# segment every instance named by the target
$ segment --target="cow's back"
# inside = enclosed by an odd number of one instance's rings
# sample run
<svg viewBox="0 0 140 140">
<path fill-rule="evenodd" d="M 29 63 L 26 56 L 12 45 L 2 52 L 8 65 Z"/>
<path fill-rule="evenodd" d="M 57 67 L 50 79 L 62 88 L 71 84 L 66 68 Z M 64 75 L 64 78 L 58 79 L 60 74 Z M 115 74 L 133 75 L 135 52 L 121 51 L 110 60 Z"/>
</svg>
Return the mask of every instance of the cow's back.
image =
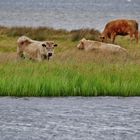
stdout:
<svg viewBox="0 0 140 140">
<path fill-rule="evenodd" d="M 104 31 L 105 32 L 110 33 L 114 32 L 118 33 L 122 33 L 123 36 L 123 32 L 125 36 L 125 33 L 129 32 L 131 30 L 133 32 L 137 31 L 138 29 L 138 23 L 134 20 L 127 20 L 121 19 L 119 20 L 115 20 L 110 22 L 106 24 Z"/>
<path fill-rule="evenodd" d="M 134 31 L 138 31 L 138 22 L 134 20 L 128 20 L 128 24 L 132 27 L 130 28 L 133 28 Z"/>
</svg>

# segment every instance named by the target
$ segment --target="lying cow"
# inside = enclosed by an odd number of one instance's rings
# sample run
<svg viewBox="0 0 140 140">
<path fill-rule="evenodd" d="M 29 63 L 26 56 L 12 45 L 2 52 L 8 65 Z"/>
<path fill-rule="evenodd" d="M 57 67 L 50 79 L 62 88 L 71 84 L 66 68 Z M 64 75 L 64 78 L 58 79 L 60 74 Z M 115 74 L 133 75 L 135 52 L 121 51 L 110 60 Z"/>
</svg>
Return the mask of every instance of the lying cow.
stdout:
<svg viewBox="0 0 140 140">
<path fill-rule="evenodd" d="M 45 59 L 48 59 L 49 60 L 51 56 L 52 56 L 54 51 L 54 47 L 55 47 L 58 45 L 51 41 L 39 41 L 33 40 L 25 36 L 22 36 L 18 38 L 17 43 L 18 44 L 17 51 L 18 58 L 28 58 L 28 59 L 41 61 Z"/>
<path fill-rule="evenodd" d="M 132 40 L 133 35 L 134 35 L 137 41 L 138 44 L 138 23 L 134 20 L 129 20 L 121 19 L 117 19 L 119 20 L 115 20 L 108 23 L 106 25 L 103 32 L 102 33 L 100 39 L 101 37 L 102 43 L 105 40 L 109 39 L 108 38 L 112 40 L 112 43 L 116 42 L 115 41 L 115 37 L 118 35 L 124 36 L 126 35 L 130 35 L 130 39 Z"/>
<path fill-rule="evenodd" d="M 107 51 L 113 53 L 118 53 L 122 52 L 127 53 L 126 49 L 123 48 L 118 45 L 113 44 L 109 44 L 101 42 L 89 40 L 86 40 L 84 37 L 77 46 L 78 49 L 84 49 L 86 51 L 92 50 Z"/>
</svg>

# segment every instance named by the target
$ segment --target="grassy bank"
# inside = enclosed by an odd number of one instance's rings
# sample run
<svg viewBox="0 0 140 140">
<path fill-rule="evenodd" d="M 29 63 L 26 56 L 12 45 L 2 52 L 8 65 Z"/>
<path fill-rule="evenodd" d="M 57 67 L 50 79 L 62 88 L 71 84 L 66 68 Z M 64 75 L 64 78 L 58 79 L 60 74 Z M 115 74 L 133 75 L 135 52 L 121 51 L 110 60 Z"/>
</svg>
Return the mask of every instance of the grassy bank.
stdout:
<svg viewBox="0 0 140 140">
<path fill-rule="evenodd" d="M 99 32 L 93 29 L 77 30 L 70 31 L 60 30 L 56 30 L 44 27 L 38 28 L 17 27 L 13 28 L 0 27 L 0 96 L 140 96 L 140 48 L 133 42 L 133 46 L 130 46 L 130 42 L 128 37 L 118 37 L 116 41 L 120 45 L 128 50 L 129 54 L 128 56 L 116 54 L 103 53 L 97 52 L 86 52 L 77 50 L 76 46 L 79 40 L 84 37 L 88 39 L 98 40 L 99 36 Z M 59 45 L 55 52 L 56 54 L 51 61 L 44 61 L 40 63 L 36 62 L 27 61 L 27 60 L 19 62 L 16 61 L 16 42 L 17 38 L 22 35 L 27 35 L 33 39 L 42 40 L 55 40 Z"/>
</svg>

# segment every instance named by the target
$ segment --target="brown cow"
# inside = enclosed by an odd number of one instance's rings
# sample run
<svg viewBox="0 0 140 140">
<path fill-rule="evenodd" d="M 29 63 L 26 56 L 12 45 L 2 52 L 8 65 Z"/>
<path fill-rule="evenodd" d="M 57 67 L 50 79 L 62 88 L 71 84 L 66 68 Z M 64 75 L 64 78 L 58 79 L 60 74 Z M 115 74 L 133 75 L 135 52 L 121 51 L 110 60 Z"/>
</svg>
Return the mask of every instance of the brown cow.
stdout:
<svg viewBox="0 0 140 140">
<path fill-rule="evenodd" d="M 134 35 L 137 41 L 138 44 L 138 25 L 137 21 L 133 20 L 119 19 L 118 20 L 114 20 L 109 22 L 110 23 L 107 23 L 103 32 L 102 33 L 100 39 L 101 37 L 102 42 L 108 38 L 112 40 L 112 43 L 114 43 L 115 39 L 116 36 L 119 35 L 124 36 L 129 34 L 130 36 L 131 41 L 133 36 Z"/>
</svg>

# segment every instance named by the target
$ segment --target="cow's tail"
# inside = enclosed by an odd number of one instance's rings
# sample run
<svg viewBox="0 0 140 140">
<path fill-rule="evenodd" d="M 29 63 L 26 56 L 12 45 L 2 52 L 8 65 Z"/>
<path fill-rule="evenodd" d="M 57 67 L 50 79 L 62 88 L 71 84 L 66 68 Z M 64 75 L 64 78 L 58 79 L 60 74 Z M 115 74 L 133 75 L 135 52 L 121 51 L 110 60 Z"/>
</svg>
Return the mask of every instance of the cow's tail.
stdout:
<svg viewBox="0 0 140 140">
<path fill-rule="evenodd" d="M 137 45 L 138 44 L 139 38 L 139 26 L 137 22 L 135 22 L 135 33 L 134 34 L 137 41 Z"/>
<path fill-rule="evenodd" d="M 136 30 L 138 31 L 139 30 L 139 26 L 137 22 L 136 23 Z"/>
</svg>

